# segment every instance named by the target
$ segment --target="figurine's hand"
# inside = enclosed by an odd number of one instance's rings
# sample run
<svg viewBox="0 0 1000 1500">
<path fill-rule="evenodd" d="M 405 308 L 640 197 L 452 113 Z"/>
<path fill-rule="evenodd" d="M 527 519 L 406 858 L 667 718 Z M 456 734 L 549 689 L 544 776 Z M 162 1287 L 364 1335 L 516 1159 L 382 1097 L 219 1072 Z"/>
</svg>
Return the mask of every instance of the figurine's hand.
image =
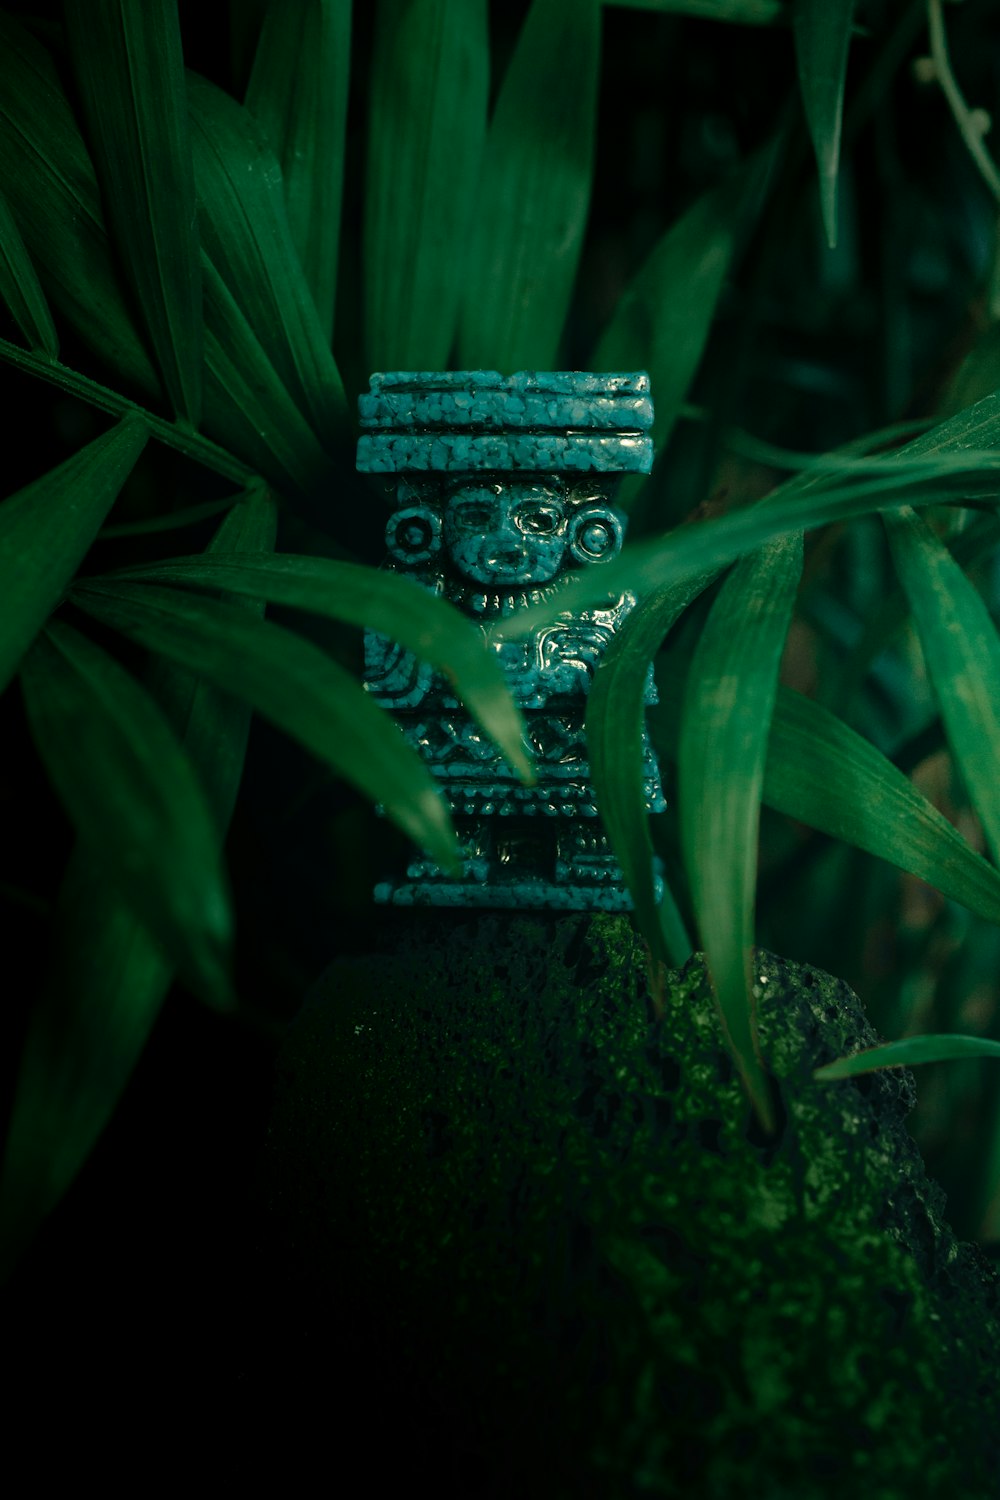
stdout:
<svg viewBox="0 0 1000 1500">
<path fill-rule="evenodd" d="M 611 639 L 612 631 L 608 626 L 592 622 L 575 622 L 569 626 L 561 624 L 540 632 L 535 643 L 536 667 L 544 682 L 549 696 L 558 695 L 580 696 L 588 693 L 593 676 Z"/>
</svg>

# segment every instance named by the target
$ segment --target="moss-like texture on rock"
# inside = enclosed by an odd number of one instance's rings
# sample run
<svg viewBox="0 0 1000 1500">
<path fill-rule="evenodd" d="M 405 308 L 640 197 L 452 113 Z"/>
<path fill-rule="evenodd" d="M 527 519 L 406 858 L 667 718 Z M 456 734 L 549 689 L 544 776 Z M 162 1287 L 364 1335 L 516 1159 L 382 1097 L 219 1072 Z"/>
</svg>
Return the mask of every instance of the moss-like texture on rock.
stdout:
<svg viewBox="0 0 1000 1500">
<path fill-rule="evenodd" d="M 393 921 L 380 956 L 335 964 L 305 1009 L 283 1052 L 264 1186 L 290 1277 L 289 1319 L 305 1321 L 333 1371 L 359 1360 L 364 1407 L 389 1411 L 387 1432 L 406 1433 L 409 1470 L 436 1464 L 436 1494 L 559 1497 L 701 1496 L 809 1500 L 813 1497 L 996 1496 L 1000 1489 L 998 1280 L 974 1248 L 956 1243 L 903 1120 L 915 1100 L 911 1075 L 898 1070 L 828 1085 L 812 1080 L 814 1066 L 876 1040 L 856 997 L 836 979 L 760 954 L 757 967 L 761 1045 L 780 1087 L 781 1133 L 771 1141 L 759 1136 L 725 1050 L 700 959 L 670 979 L 662 1023 L 651 1019 L 640 948 L 626 917 L 487 917 Z"/>
</svg>

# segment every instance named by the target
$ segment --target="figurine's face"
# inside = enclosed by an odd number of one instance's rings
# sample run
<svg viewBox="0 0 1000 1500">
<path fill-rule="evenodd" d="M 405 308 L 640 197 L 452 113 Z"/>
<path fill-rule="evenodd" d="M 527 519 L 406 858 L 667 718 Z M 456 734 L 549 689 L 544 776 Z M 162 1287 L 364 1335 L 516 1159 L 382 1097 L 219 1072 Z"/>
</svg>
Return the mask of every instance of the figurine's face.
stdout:
<svg viewBox="0 0 1000 1500">
<path fill-rule="evenodd" d="M 500 484 L 470 483 L 452 492 L 444 518 L 444 544 L 455 568 L 471 581 L 486 585 L 536 584 L 550 581 L 560 570 L 566 548 L 566 514 L 563 496 L 556 490 L 540 483 Z"/>
</svg>

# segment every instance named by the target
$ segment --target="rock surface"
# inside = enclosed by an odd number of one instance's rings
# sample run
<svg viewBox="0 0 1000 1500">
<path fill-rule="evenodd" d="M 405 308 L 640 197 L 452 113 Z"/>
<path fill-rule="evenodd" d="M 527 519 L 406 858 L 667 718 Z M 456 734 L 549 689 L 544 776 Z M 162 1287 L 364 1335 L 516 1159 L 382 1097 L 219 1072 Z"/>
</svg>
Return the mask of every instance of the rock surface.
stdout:
<svg viewBox="0 0 1000 1500">
<path fill-rule="evenodd" d="M 873 1500 L 951 1493 L 984 1498 L 1000 1494 L 1000 1296 L 996 1274 L 974 1248 L 956 1242 L 904 1122 L 915 1098 L 912 1076 L 900 1069 L 828 1085 L 812 1080 L 814 1066 L 876 1040 L 852 991 L 825 974 L 758 955 L 761 1046 L 780 1087 L 781 1131 L 773 1141 L 759 1136 L 724 1048 L 699 958 L 670 979 L 663 1022 L 652 1021 L 639 942 L 625 916 L 393 915 L 379 955 L 335 963 L 318 986 L 285 1044 L 261 1188 L 284 1286 L 277 1381 L 335 1421 L 340 1450 L 375 1412 L 384 1440 L 372 1477 L 430 1483 L 438 1496 L 692 1497 L 809 1500 L 857 1493 Z M 333 1419 L 347 1370 L 355 1396 Z"/>
</svg>

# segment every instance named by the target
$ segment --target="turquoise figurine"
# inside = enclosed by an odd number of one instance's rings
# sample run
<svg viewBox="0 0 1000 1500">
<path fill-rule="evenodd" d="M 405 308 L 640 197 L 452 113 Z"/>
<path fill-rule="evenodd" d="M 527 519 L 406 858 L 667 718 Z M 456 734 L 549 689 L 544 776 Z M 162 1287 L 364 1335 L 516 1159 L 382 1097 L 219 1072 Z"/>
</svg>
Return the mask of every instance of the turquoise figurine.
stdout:
<svg viewBox="0 0 1000 1500">
<path fill-rule="evenodd" d="M 386 530 L 389 566 L 455 604 L 483 629 L 545 598 L 572 569 L 600 567 L 620 552 L 626 517 L 613 501 L 622 474 L 650 471 L 652 406 L 646 373 L 523 372 L 508 376 L 477 372 L 375 374 L 359 403 L 358 469 L 384 478 L 391 510 Z M 636 599 L 622 592 L 595 606 L 565 613 L 523 641 L 493 641 L 524 717 L 537 774 L 535 786 L 523 786 L 437 673 L 381 634 L 365 632 L 365 685 L 423 755 L 449 803 L 465 856 L 460 876 L 447 875 L 422 854 L 411 859 L 404 877 L 379 883 L 375 900 L 388 904 L 521 909 L 624 910 L 632 904 L 593 803 L 584 727 L 587 693 L 603 654 Z M 650 812 L 665 808 L 655 755 L 644 734 L 644 795 Z M 645 701 L 656 701 L 651 672 Z"/>
</svg>

